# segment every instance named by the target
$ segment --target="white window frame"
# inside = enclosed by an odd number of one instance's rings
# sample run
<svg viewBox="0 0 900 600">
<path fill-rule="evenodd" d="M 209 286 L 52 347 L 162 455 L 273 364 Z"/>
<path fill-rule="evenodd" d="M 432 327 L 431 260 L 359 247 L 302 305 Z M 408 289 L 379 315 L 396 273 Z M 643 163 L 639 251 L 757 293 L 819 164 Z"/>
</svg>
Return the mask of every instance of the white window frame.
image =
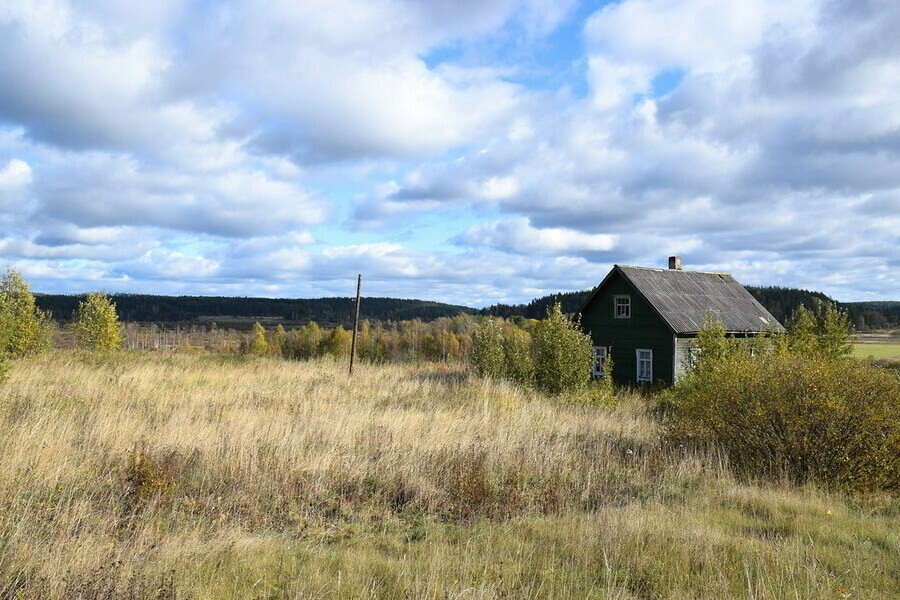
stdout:
<svg viewBox="0 0 900 600">
<path fill-rule="evenodd" d="M 605 376 L 605 366 L 608 355 L 608 348 L 603 346 L 593 346 L 593 356 L 592 354 L 593 364 L 592 373 L 593 377 L 601 377 Z"/>
<path fill-rule="evenodd" d="M 631 319 L 631 297 L 628 295 L 617 295 L 613 297 L 614 301 L 614 319 Z M 624 314 L 620 314 L 620 306 L 624 307 Z M 625 300 L 625 302 L 620 305 L 619 300 Z"/>
<path fill-rule="evenodd" d="M 639 382 L 653 382 L 653 353 L 652 349 L 636 349 L 636 380 Z M 642 377 L 642 361 L 649 362 L 648 370 L 648 374 L 646 377 Z M 645 357 L 642 358 L 642 353 L 646 353 Z"/>
<path fill-rule="evenodd" d="M 688 350 L 688 367 L 692 370 L 696 369 L 698 363 L 702 352 L 702 348 L 695 346 L 691 346 Z"/>
</svg>

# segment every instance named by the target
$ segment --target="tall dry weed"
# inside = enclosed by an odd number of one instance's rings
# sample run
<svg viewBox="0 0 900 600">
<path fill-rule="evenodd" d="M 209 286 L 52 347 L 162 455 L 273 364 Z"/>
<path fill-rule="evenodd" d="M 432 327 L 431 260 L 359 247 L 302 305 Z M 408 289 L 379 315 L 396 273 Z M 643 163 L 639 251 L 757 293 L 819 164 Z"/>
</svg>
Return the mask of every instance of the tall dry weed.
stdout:
<svg viewBox="0 0 900 600">
<path fill-rule="evenodd" d="M 623 397 L 614 407 L 602 408 L 551 398 L 509 384 L 487 382 L 445 367 L 361 366 L 351 380 L 342 364 L 123 353 L 106 361 L 62 352 L 16 364 L 0 405 L 0 597 L 72 598 L 98 589 L 96 598 L 333 597 L 447 597 L 471 588 L 484 598 L 589 596 L 604 588 L 614 597 L 645 597 L 696 588 L 700 598 L 740 589 L 745 576 L 717 563 L 715 551 L 698 551 L 706 543 L 726 544 L 739 565 L 766 555 L 787 557 L 771 541 L 743 543 L 744 522 L 735 517 L 734 500 L 720 492 L 736 486 L 717 454 L 693 454 L 661 444 L 657 424 L 640 397 Z M 849 558 L 828 559 L 862 573 L 856 588 L 876 591 L 890 585 L 890 577 L 872 575 L 863 564 L 864 546 L 851 541 Z M 826 568 L 805 562 L 806 575 L 788 565 L 779 571 L 816 590 L 827 581 Z M 710 577 L 676 575 L 677 568 L 726 569 Z M 814 528 L 812 521 L 785 534 L 792 541 Z M 891 545 L 884 533 L 867 532 L 869 538 Z M 785 582 L 771 584 L 773 591 L 795 589 Z M 799 546 L 792 559 L 817 551 Z M 721 525 L 704 524 L 703 518 L 721 519 Z M 674 520 L 683 519 L 688 529 L 682 532 Z"/>
</svg>

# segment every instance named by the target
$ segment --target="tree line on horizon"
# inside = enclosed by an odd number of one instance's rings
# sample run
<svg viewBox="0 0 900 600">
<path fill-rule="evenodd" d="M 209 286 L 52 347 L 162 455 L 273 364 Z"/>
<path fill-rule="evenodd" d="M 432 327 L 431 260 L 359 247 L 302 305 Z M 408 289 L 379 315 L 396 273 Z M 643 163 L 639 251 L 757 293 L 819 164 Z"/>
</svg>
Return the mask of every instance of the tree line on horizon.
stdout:
<svg viewBox="0 0 900 600">
<path fill-rule="evenodd" d="M 108 295 L 117 307 L 119 318 L 124 322 L 163 323 L 183 323 L 222 320 L 223 316 L 244 322 L 234 325 L 239 329 L 248 329 L 256 321 L 276 320 L 289 324 L 301 325 L 313 322 L 328 326 L 351 326 L 355 299 L 347 297 L 336 297 L 309 299 L 205 296 L 170 296 L 143 294 L 120 294 Z M 428 321 L 475 311 L 471 308 L 424 300 L 370 297 L 362 299 L 366 317 L 380 321 L 400 321 L 418 319 Z M 41 309 L 49 312 L 56 321 L 68 322 L 84 295 L 36 294 L 36 303 Z"/>
<path fill-rule="evenodd" d="M 110 299 L 116 304 L 120 320 L 125 322 L 146 323 L 191 323 L 220 321 L 226 318 L 236 320 L 232 325 L 237 329 L 248 330 L 255 321 L 275 321 L 298 326 L 313 322 L 330 327 L 340 325 L 348 328 L 352 326 L 354 298 L 344 297 L 308 299 L 199 296 L 166 296 L 143 294 L 111 294 Z M 367 297 L 362 298 L 362 310 L 365 317 L 373 321 L 387 322 L 419 319 L 426 322 L 462 314 L 501 317 L 505 319 L 541 319 L 554 304 L 559 303 L 564 313 L 573 314 L 579 310 L 593 290 L 548 294 L 522 304 L 496 304 L 480 309 L 425 300 Z M 900 327 L 900 301 L 857 302 L 845 303 L 836 302 L 821 292 L 774 286 L 761 287 L 744 286 L 782 324 L 800 306 L 811 307 L 818 301 L 832 302 L 847 313 L 857 332 Z M 36 305 L 57 321 L 68 322 L 85 295 L 35 294 Z"/>
</svg>

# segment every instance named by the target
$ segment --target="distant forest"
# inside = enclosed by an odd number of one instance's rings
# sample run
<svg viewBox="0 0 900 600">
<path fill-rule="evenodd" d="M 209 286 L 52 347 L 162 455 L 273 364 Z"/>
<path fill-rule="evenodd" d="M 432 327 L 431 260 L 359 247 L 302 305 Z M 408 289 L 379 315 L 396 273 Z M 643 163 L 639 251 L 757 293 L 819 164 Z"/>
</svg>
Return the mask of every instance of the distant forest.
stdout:
<svg viewBox="0 0 900 600">
<path fill-rule="evenodd" d="M 300 326 L 313 321 L 325 326 L 352 325 L 354 298 L 282 299 L 239 297 L 168 296 L 134 294 L 114 294 L 110 296 L 115 303 L 121 320 L 131 322 L 180 324 L 191 323 L 210 323 L 243 329 L 258 321 L 266 325 Z M 497 304 L 481 309 L 430 301 L 374 297 L 362 299 L 362 317 L 377 321 L 399 321 L 417 319 L 429 321 L 462 313 L 509 318 L 543 319 L 548 307 L 559 301 L 565 313 L 577 312 L 593 290 L 546 295 L 522 305 Z M 814 298 L 831 301 L 824 293 L 791 288 L 745 286 L 782 324 L 799 305 L 812 306 Z M 872 302 L 837 303 L 847 311 L 857 331 L 900 327 L 900 301 L 879 301 Z M 37 307 L 51 312 L 54 320 L 68 322 L 83 295 L 35 294 Z"/>
<path fill-rule="evenodd" d="M 266 324 L 282 323 L 286 326 L 301 325 L 314 321 L 323 326 L 352 325 L 355 298 L 281 299 L 242 297 L 166 296 L 135 294 L 111 294 L 111 299 L 116 305 L 119 318 L 124 322 L 185 323 L 213 323 L 240 329 L 246 328 L 256 321 Z M 361 303 L 364 317 L 372 320 L 393 321 L 420 319 L 427 321 L 474 311 L 470 308 L 430 301 L 371 297 L 362 299 Z M 64 322 L 72 319 L 72 314 L 84 295 L 34 294 L 38 308 L 49 311 L 55 320 Z"/>
</svg>

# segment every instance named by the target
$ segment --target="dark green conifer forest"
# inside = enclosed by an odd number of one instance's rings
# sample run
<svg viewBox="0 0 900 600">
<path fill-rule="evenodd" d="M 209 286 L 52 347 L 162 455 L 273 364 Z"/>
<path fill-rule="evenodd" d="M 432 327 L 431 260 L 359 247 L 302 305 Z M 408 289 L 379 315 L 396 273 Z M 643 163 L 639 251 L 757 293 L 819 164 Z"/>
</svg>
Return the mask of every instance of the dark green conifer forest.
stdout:
<svg viewBox="0 0 900 600">
<path fill-rule="evenodd" d="M 354 299 L 349 297 L 308 299 L 196 296 L 165 296 L 142 294 L 113 294 L 109 297 L 115 303 L 121 320 L 126 322 L 165 323 L 217 323 L 248 330 L 256 320 L 271 325 L 281 323 L 287 326 L 303 325 L 314 321 L 324 326 L 352 325 Z M 397 321 L 419 319 L 426 321 L 463 314 L 475 314 L 508 318 L 542 319 L 551 305 L 559 302 L 565 314 L 576 313 L 592 291 L 585 290 L 553 294 L 536 298 L 525 304 L 496 304 L 481 309 L 424 300 L 370 297 L 362 299 L 362 313 L 366 318 L 377 321 Z M 816 299 L 833 301 L 823 293 L 793 288 L 745 286 L 781 323 L 800 305 L 811 307 Z M 900 301 L 837 303 L 840 308 L 846 311 L 857 331 L 900 327 Z M 53 319 L 67 323 L 84 295 L 34 294 L 38 308 L 50 312 Z"/>
</svg>

